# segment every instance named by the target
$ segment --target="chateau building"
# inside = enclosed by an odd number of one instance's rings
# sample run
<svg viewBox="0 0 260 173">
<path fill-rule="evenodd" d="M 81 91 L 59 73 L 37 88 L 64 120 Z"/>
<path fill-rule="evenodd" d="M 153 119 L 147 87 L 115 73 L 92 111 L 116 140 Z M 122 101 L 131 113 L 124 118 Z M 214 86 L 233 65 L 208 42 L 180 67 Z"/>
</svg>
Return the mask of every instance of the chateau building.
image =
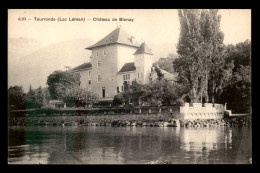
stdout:
<svg viewBox="0 0 260 173">
<path fill-rule="evenodd" d="M 144 42 L 140 44 L 136 42 L 135 38 L 127 33 L 121 28 L 117 28 L 95 44 L 86 48 L 92 52 L 89 63 L 85 63 L 76 67 L 71 70 L 76 73 L 80 73 L 81 77 L 81 81 L 80 86 L 98 94 L 102 100 L 113 100 L 114 96 L 120 92 L 124 91 L 124 81 L 131 85 L 133 80 L 135 80 L 140 83 L 146 84 L 154 80 L 154 68 L 152 68 L 153 62 L 153 54 L 151 50 L 147 46 Z"/>
</svg>

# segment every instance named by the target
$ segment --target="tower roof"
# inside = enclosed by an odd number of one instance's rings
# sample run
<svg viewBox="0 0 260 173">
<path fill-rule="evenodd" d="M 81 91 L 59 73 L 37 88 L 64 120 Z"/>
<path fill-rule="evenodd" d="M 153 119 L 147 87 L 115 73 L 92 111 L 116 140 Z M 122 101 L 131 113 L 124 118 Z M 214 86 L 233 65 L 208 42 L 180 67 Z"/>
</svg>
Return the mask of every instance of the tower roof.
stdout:
<svg viewBox="0 0 260 173">
<path fill-rule="evenodd" d="M 87 62 L 89 63 L 85 63 L 73 68 L 73 69 L 70 70 L 72 71 L 78 71 L 86 69 L 91 69 L 92 67 L 92 66 L 91 62 Z"/>
<path fill-rule="evenodd" d="M 117 28 L 109 34 L 92 46 L 85 48 L 90 50 L 96 47 L 112 44 L 122 44 L 131 46 L 135 47 L 139 47 L 139 45 L 134 39 L 134 37 L 125 32 L 121 27 Z"/>
<path fill-rule="evenodd" d="M 135 55 L 140 54 L 144 54 L 144 53 L 152 55 L 154 54 L 152 53 L 150 47 L 149 49 L 145 43 L 142 43 L 139 48 L 138 48 L 134 54 Z"/>
<path fill-rule="evenodd" d="M 120 69 L 119 73 L 123 72 L 134 71 L 136 70 L 136 68 L 134 64 L 134 62 L 130 62 L 132 63 L 125 63 L 123 67 Z"/>
</svg>

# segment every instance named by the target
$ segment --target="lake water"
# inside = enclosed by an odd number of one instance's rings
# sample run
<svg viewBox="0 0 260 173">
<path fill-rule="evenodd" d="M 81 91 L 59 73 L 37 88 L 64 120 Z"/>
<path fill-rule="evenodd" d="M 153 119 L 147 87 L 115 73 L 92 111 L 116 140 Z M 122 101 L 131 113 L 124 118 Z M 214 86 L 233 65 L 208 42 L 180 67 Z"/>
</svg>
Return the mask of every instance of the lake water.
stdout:
<svg viewBox="0 0 260 173">
<path fill-rule="evenodd" d="M 62 127 L 55 127 L 51 126 L 41 127 L 23 127 L 16 126 L 8 128 L 8 163 L 11 164 L 101 164 L 145 164 L 148 162 L 158 160 L 166 160 L 176 164 L 248 164 L 249 157 L 252 156 L 252 132 L 251 127 L 209 127 L 205 128 L 163 127 L 111 127 L 89 126 L 82 127 L 78 126 Z"/>
</svg>

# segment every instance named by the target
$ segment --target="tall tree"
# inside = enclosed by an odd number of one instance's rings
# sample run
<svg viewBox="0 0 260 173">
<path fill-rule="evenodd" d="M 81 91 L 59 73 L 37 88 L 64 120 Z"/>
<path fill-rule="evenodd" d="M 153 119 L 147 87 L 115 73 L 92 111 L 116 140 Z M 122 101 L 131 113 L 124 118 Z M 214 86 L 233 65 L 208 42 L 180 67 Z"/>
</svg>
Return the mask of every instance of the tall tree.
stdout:
<svg viewBox="0 0 260 173">
<path fill-rule="evenodd" d="M 211 100 L 214 104 L 214 98 L 217 93 L 223 89 L 225 83 L 230 79 L 231 75 L 232 68 L 232 64 L 226 64 L 225 55 L 225 47 L 223 43 L 224 38 L 224 34 L 221 32 L 220 27 L 221 16 L 217 14 L 219 10 L 213 9 L 208 10 L 179 10 L 179 14 L 181 25 L 181 32 L 179 42 L 177 47 L 179 56 L 179 58 L 174 61 L 175 68 L 179 73 L 180 80 L 190 87 L 189 95 L 192 102 L 202 102 L 202 98 L 205 98 L 205 102 L 209 102 L 209 95 L 211 96 Z"/>
<path fill-rule="evenodd" d="M 178 10 L 179 19 L 180 19 L 181 30 L 178 44 L 177 45 L 177 52 L 179 56 L 178 60 L 175 60 L 179 66 L 177 67 L 175 62 L 175 67 L 174 67 L 179 74 L 179 77 L 183 84 L 189 86 L 190 90 L 189 91 L 189 96 L 192 102 L 198 102 L 202 92 L 203 92 L 203 82 L 204 74 L 203 67 L 203 59 L 201 58 L 201 54 L 203 45 L 201 44 L 202 40 L 200 32 L 200 10 L 190 10 L 184 9 L 186 10 Z"/>
<path fill-rule="evenodd" d="M 36 91 L 35 95 L 36 93 L 36 102 L 38 108 L 39 106 L 39 108 L 43 106 L 44 102 L 44 96 L 43 91 L 41 85 Z"/>
<path fill-rule="evenodd" d="M 51 98 L 50 99 L 50 94 L 48 88 L 43 88 L 44 101 L 43 101 L 45 106 L 47 106 L 48 105 Z"/>
<path fill-rule="evenodd" d="M 35 91 L 33 90 L 31 84 L 29 90 L 29 91 L 26 95 L 26 107 L 27 109 L 34 108 L 35 108 L 36 99 L 35 95 Z"/>
<path fill-rule="evenodd" d="M 223 43 L 224 38 L 224 34 L 220 29 L 221 16 L 217 14 L 219 10 L 215 9 L 209 10 L 202 10 L 201 15 L 201 33 L 203 40 L 202 45 L 203 43 L 203 48 L 205 53 L 203 54 L 204 64 L 205 79 L 204 88 L 204 92 L 203 96 L 206 98 L 206 102 L 210 101 L 209 100 L 209 94 L 210 92 L 212 104 L 215 102 L 215 95 L 220 94 L 220 93 L 227 82 L 231 78 L 233 65 L 232 62 L 227 63 L 225 53 L 225 47 Z"/>
</svg>

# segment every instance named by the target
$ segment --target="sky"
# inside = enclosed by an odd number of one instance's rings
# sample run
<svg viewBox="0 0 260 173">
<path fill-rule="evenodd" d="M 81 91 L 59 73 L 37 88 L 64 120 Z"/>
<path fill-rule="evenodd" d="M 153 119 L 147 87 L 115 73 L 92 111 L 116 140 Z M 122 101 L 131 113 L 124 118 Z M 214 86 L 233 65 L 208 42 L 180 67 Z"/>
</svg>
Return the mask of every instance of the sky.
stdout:
<svg viewBox="0 0 260 173">
<path fill-rule="evenodd" d="M 90 9 L 86 10 L 82 9 L 73 10 L 73 9 L 23 9 L 8 9 L 8 38 L 23 38 L 35 40 L 43 46 L 46 46 L 64 41 L 76 39 L 91 39 L 97 42 L 116 28 L 120 26 L 128 33 L 134 36 L 140 42 L 145 41 L 149 46 L 149 43 L 156 44 L 170 43 L 177 45 L 180 31 L 180 26 L 178 16 L 178 11 L 175 9 L 127 9 L 122 10 L 114 9 L 98 10 Z M 247 40 L 251 40 L 251 9 L 220 9 L 218 13 L 222 16 L 220 25 L 221 29 L 224 33 L 224 44 L 235 44 Z M 34 18 L 55 18 L 55 21 L 38 21 Z M 10 56 L 8 56 L 8 67 L 12 67 L 11 63 L 17 61 Z M 86 21 L 69 21 L 69 18 L 82 18 Z M 110 19 L 110 21 L 94 21 L 94 18 L 101 19 L 99 18 Z M 30 54 L 30 50 L 34 51 L 34 49 L 27 48 L 25 53 Z M 119 18 L 129 19 L 132 21 L 119 21 Z M 60 66 L 60 62 L 53 60 L 53 64 Z M 13 78 L 19 83 L 19 80 L 26 80 L 17 78 Z M 63 19 L 67 19 L 67 21 L 58 21 L 59 18 Z M 44 79 L 41 83 L 46 83 L 46 77 Z M 114 17 L 118 21 L 111 21 Z M 39 59 L 39 63 L 45 59 Z M 34 61 L 38 57 L 33 57 Z M 26 17 L 26 21 L 22 20 Z M 12 77 L 12 73 L 8 75 Z M 28 89 L 29 84 L 26 84 Z M 26 75 L 30 75 L 27 72 Z"/>
</svg>

